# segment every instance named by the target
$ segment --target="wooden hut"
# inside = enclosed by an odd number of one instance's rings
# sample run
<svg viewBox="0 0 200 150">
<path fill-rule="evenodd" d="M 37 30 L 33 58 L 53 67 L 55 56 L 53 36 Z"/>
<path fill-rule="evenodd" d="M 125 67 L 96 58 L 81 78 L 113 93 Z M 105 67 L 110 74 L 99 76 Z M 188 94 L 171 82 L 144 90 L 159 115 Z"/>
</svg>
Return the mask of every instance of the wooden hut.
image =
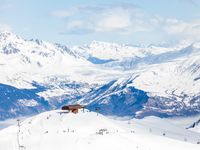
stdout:
<svg viewBox="0 0 200 150">
<path fill-rule="evenodd" d="M 68 111 L 76 114 L 76 112 L 77 114 L 79 109 L 83 109 L 84 107 L 84 106 L 77 104 L 73 105 L 70 105 L 64 106 L 63 105 L 62 110 L 68 110 Z"/>
</svg>

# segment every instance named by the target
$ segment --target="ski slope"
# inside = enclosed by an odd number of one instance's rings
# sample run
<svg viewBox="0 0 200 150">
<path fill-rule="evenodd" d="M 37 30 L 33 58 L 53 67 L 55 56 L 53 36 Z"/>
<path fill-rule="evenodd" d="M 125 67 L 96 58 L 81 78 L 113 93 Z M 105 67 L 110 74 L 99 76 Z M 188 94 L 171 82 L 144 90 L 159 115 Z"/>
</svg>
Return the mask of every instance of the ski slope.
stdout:
<svg viewBox="0 0 200 150">
<path fill-rule="evenodd" d="M 0 149 L 5 150 L 17 150 L 20 143 L 21 149 L 32 150 L 60 150 L 73 149 L 78 150 L 82 149 L 93 150 L 111 149 L 112 150 L 121 150 L 125 149 L 132 150 L 160 150 L 162 146 L 162 150 L 199 150 L 200 145 L 196 144 L 200 134 L 185 129 L 177 126 L 166 121 L 155 117 L 150 117 L 140 120 L 135 119 L 129 120 L 122 120 L 104 117 L 103 115 L 92 112 L 86 110 L 77 114 L 67 113 L 59 110 L 42 113 L 36 116 L 31 117 L 20 123 L 20 132 L 18 132 L 19 127 L 16 124 L 0 131 Z M 104 130 L 101 132 L 98 130 Z"/>
</svg>

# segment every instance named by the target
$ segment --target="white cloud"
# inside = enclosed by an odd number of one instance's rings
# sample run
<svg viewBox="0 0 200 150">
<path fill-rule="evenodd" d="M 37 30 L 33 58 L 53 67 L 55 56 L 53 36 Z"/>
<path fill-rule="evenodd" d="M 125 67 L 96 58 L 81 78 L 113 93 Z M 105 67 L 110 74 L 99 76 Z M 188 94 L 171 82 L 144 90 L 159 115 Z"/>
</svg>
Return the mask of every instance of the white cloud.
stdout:
<svg viewBox="0 0 200 150">
<path fill-rule="evenodd" d="M 148 14 L 139 8 L 138 8 L 133 5 L 120 5 L 113 6 L 89 7 L 83 7 L 68 9 L 70 11 L 59 11 L 54 13 L 54 16 L 61 17 L 68 17 L 65 23 L 65 26 L 62 33 L 71 34 L 77 34 L 100 33 L 114 33 L 131 35 L 135 33 L 142 32 L 146 34 L 156 34 L 151 36 L 153 37 L 157 34 L 167 39 L 186 40 L 190 39 L 191 40 L 200 40 L 200 36 L 197 35 L 200 34 L 200 20 L 188 20 L 186 21 L 175 18 L 168 18 L 156 15 Z"/>
<path fill-rule="evenodd" d="M 131 14 L 129 12 L 122 9 L 113 9 L 102 13 L 101 15 L 100 13 L 100 17 L 98 21 L 97 19 L 96 27 L 96 31 L 108 31 L 119 30 L 123 29 L 128 28 L 131 26 Z"/>
<path fill-rule="evenodd" d="M 110 32 L 114 31 L 120 33 L 131 34 L 135 32 L 146 31 L 152 30 L 152 23 L 146 14 L 139 9 L 134 6 L 129 6 L 125 7 L 125 6 L 120 7 L 118 6 L 111 9 L 105 9 L 99 13 L 95 24 L 95 29 L 93 29 L 97 32 Z"/>
<path fill-rule="evenodd" d="M 200 40 L 200 19 L 198 20 L 185 21 L 176 19 L 167 19 L 164 28 L 163 26 L 164 32 L 165 30 L 167 34 L 178 37 L 178 38 L 186 40 L 191 40 L 193 41 Z"/>
<path fill-rule="evenodd" d="M 0 32 L 7 32 L 5 31 L 9 32 L 13 30 L 12 29 L 10 25 L 4 24 L 0 24 Z"/>
<path fill-rule="evenodd" d="M 83 32 L 73 32 L 76 30 L 80 30 L 88 32 L 88 31 L 93 32 L 108 32 L 125 33 L 129 33 L 141 31 L 146 31 L 152 29 L 149 23 L 152 21 L 147 22 L 143 17 L 146 17 L 141 10 L 137 8 L 133 5 L 122 5 L 120 6 L 115 6 L 93 7 L 80 7 L 75 9 L 71 9 L 73 13 L 73 14 L 67 11 L 67 12 L 64 11 L 54 12 L 54 16 L 61 17 L 68 17 L 67 21 L 65 24 L 66 29 L 65 27 L 66 32 L 71 33 L 85 33 Z M 78 18 L 73 16 L 74 15 L 79 16 Z"/>
<path fill-rule="evenodd" d="M 164 23 L 164 25 L 163 29 L 169 34 L 177 34 L 182 33 L 188 26 L 190 24 L 183 21 L 175 19 L 166 19 Z"/>
</svg>

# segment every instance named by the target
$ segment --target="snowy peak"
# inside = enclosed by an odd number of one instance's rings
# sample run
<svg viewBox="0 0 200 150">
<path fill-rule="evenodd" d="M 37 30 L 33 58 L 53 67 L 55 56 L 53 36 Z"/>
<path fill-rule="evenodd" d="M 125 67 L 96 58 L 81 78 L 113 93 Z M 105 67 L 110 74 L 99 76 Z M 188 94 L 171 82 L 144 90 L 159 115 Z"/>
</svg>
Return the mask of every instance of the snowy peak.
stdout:
<svg viewBox="0 0 200 150">
<path fill-rule="evenodd" d="M 169 52 L 173 52 L 178 51 L 189 46 L 191 44 L 185 43 L 180 43 L 175 45 L 169 46 L 159 46 L 155 45 L 143 46 L 135 46 L 127 44 L 120 44 L 104 42 L 96 41 L 92 41 L 91 44 L 84 46 L 78 46 L 72 47 L 73 50 L 79 52 L 83 54 L 86 53 L 88 54 L 82 56 L 87 56 L 94 57 L 99 59 L 108 60 L 118 60 L 122 61 L 125 59 L 133 59 L 150 57 L 153 55 L 158 55 L 163 54 Z"/>
<path fill-rule="evenodd" d="M 26 40 L 12 33 L 8 32 L 2 32 L 0 35 L 0 56 L 2 60 L 6 58 L 6 59 L 10 61 L 5 61 L 7 64 L 12 63 L 15 61 L 18 61 L 18 64 L 31 64 L 36 67 L 40 67 L 50 65 L 61 63 L 71 65 L 77 64 L 81 62 L 84 62 L 84 58 L 80 58 L 77 54 L 74 53 L 65 46 L 61 46 L 63 45 L 49 43 L 38 39 L 34 40 Z M 86 60 L 85 63 L 87 63 Z"/>
<path fill-rule="evenodd" d="M 0 38 L 1 42 L 3 40 L 7 41 L 5 40 L 10 40 L 15 41 L 16 40 L 23 39 L 21 37 L 11 32 L 6 31 L 4 32 L 0 32 Z"/>
<path fill-rule="evenodd" d="M 0 53 L 8 54 L 12 54 L 16 53 L 20 51 L 17 47 L 16 49 L 16 45 L 22 43 L 24 40 L 20 37 L 10 32 L 0 32 Z"/>
<path fill-rule="evenodd" d="M 126 45 L 122 45 L 114 43 L 101 42 L 93 41 L 91 44 L 85 47 L 82 47 L 87 53 L 94 57 L 101 59 L 112 59 L 117 60 L 115 59 L 120 59 L 128 57 L 141 57 L 145 56 L 144 52 L 139 50 L 141 49 L 137 47 L 133 47 Z"/>
<path fill-rule="evenodd" d="M 10 32 L 1 32 L 0 35 L 0 49 L 6 54 L 12 54 L 12 52 L 13 50 L 13 53 L 20 52 L 20 51 L 25 54 L 28 53 L 37 53 L 38 55 L 42 55 L 47 57 L 48 55 L 51 56 L 55 55 L 57 53 L 64 52 L 67 54 L 69 50 L 66 46 L 63 46 L 59 44 L 54 44 L 46 42 L 42 40 L 36 39 L 26 40 L 15 34 Z M 10 49 L 10 53 L 9 51 Z"/>
</svg>

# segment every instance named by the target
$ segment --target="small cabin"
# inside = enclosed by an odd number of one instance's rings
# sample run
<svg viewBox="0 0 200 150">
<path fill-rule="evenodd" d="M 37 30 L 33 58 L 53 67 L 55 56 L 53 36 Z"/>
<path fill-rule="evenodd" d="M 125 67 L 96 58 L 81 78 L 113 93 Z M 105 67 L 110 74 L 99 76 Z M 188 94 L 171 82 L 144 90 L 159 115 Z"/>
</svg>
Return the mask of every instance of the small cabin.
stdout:
<svg viewBox="0 0 200 150">
<path fill-rule="evenodd" d="M 76 114 L 76 112 L 77 114 L 79 109 L 84 109 L 84 106 L 77 104 L 73 105 L 67 105 L 62 107 L 62 110 L 68 110 L 68 111 Z"/>
</svg>

